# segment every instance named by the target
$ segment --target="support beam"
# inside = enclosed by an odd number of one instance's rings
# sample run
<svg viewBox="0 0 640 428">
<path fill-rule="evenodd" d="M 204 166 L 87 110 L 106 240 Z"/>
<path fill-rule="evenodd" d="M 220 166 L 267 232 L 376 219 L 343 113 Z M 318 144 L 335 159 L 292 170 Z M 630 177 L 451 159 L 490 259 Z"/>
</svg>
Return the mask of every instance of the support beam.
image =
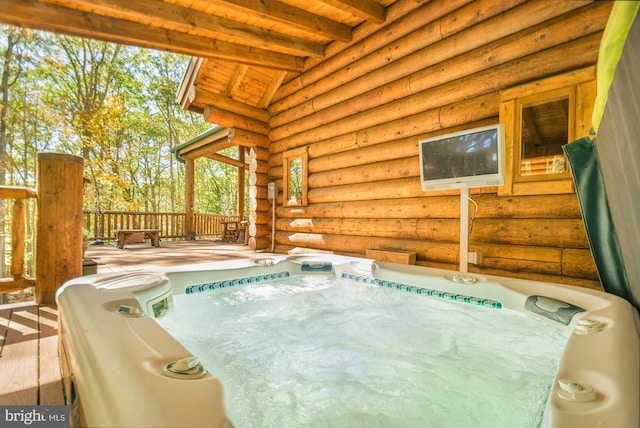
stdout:
<svg viewBox="0 0 640 428">
<path fill-rule="evenodd" d="M 246 174 L 245 153 L 246 148 L 242 146 L 238 146 L 238 156 L 239 160 L 242 164 L 242 167 L 238 167 L 238 215 L 242 221 L 244 220 L 245 212 L 245 178 Z M 245 235 L 247 231 L 245 228 Z"/>
<path fill-rule="evenodd" d="M 230 128 L 241 128 L 258 134 L 267 135 L 269 132 L 269 127 L 268 123 L 249 117 L 240 115 L 231 111 L 225 110 L 225 109 L 209 105 L 205 107 L 203 116 L 206 121 Z"/>
<path fill-rule="evenodd" d="M 224 4 L 225 7 L 232 7 L 239 11 L 253 15 L 257 13 L 269 20 L 275 22 L 279 22 L 285 25 L 297 27 L 300 31 L 304 31 L 314 35 L 321 35 L 326 37 L 331 40 L 339 40 L 343 42 L 350 42 L 352 38 L 352 29 L 348 26 L 311 13 L 276 0 L 208 0 L 213 4 Z"/>
<path fill-rule="evenodd" d="M 266 109 L 254 107 L 248 104 L 233 100 L 231 98 L 216 94 L 207 90 L 195 86 L 190 89 L 189 99 L 190 97 L 190 102 L 197 100 L 198 104 L 210 105 L 240 115 L 250 117 L 263 122 L 268 122 L 272 116 L 270 114 Z"/>
<path fill-rule="evenodd" d="M 302 71 L 304 66 L 304 57 L 295 56 L 237 44 L 219 40 L 212 40 L 204 36 L 194 35 L 177 31 L 121 20 L 115 26 L 113 18 L 98 15 L 33 0 L 3 0 L 0 4 L 0 22 L 12 25 L 101 40 L 201 57 L 290 71 Z"/>
<path fill-rule="evenodd" d="M 82 275 L 82 219 L 84 159 L 78 156 L 56 153 L 39 153 L 37 158 L 38 188 L 37 210 L 38 214 L 36 246 L 36 301 L 40 304 L 55 304 L 55 295 L 57 290 L 64 282 Z"/>
<path fill-rule="evenodd" d="M 77 8 L 86 12 L 106 16 L 117 16 L 133 22 L 143 22 L 149 19 L 149 11 L 154 10 L 154 26 L 173 29 L 187 33 L 191 33 L 214 38 L 237 44 L 256 47 L 268 45 L 281 52 L 297 56 L 323 57 L 324 51 L 324 45 L 293 37 L 286 36 L 251 25 L 245 24 L 222 17 L 167 2 L 160 2 L 156 0 L 92 0 L 89 6 L 85 0 L 65 0 L 65 6 Z"/>
<path fill-rule="evenodd" d="M 341 9 L 346 10 L 364 19 L 377 24 L 382 24 L 385 20 L 385 8 L 377 2 L 370 0 L 324 0 L 324 2 Z"/>
<path fill-rule="evenodd" d="M 194 194 L 195 170 L 195 159 L 185 159 L 185 211 L 186 215 L 185 226 L 185 230 L 188 240 L 195 239 L 195 198 Z"/>
</svg>

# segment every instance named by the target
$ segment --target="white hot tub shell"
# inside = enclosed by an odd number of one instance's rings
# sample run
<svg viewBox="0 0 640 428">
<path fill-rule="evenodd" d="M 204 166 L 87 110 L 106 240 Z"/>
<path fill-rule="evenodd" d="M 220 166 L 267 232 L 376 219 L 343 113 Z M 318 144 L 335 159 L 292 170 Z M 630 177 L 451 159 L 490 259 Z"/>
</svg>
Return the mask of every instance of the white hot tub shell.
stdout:
<svg viewBox="0 0 640 428">
<path fill-rule="evenodd" d="M 379 262 L 369 260 L 321 254 L 298 256 L 277 256 L 232 263 L 218 263 L 170 269 L 165 272 L 136 272 L 86 276 L 69 281 L 57 293 L 60 322 L 60 345 L 67 396 L 76 424 L 85 426 L 126 427 L 196 426 L 232 427 L 225 410 L 223 385 L 214 375 L 198 365 L 189 351 L 157 324 L 153 313 L 166 307 L 172 296 L 207 281 L 223 281 L 265 275 L 285 270 L 294 274 L 328 267 L 334 275 L 356 275 L 366 281 L 388 281 L 408 287 L 419 287 L 426 283 L 442 297 L 452 300 L 488 301 L 541 318 L 570 332 L 547 402 L 541 426 L 558 428 L 591 427 L 640 427 L 640 343 L 637 312 L 628 302 L 610 294 L 574 287 Z M 167 372 L 177 366 L 184 375 Z"/>
</svg>

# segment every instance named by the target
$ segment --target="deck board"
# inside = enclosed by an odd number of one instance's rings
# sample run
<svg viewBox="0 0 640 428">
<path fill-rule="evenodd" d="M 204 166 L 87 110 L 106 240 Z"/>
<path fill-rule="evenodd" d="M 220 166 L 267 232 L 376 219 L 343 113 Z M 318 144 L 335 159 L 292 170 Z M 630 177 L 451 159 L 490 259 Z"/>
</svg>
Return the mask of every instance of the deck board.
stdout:
<svg viewBox="0 0 640 428">
<path fill-rule="evenodd" d="M 58 318 L 56 309 L 48 306 L 39 306 L 39 323 L 40 327 L 39 346 L 39 405 L 57 405 L 64 404 L 64 398 L 58 351 Z"/>
<path fill-rule="evenodd" d="M 38 403 L 39 384 L 38 367 L 39 330 L 38 321 L 38 308 L 36 304 L 15 307 L 2 312 L 4 316 L 8 316 L 9 320 L 6 329 L 6 334 L 0 357 L 0 373 L 1 385 L 0 404 L 7 405 L 32 405 Z"/>
</svg>

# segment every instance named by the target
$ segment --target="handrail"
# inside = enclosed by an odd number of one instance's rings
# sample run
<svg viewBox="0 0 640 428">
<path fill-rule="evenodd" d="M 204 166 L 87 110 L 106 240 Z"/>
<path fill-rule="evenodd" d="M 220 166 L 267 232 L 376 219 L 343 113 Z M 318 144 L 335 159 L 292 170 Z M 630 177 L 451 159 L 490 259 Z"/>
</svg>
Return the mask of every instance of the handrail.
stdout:
<svg viewBox="0 0 640 428">
<path fill-rule="evenodd" d="M 115 231 L 119 229 L 155 228 L 161 229 L 160 239 L 191 239 L 197 237 L 221 237 L 223 229 L 222 222 L 241 220 L 241 216 L 203 213 L 195 213 L 195 236 L 187 236 L 186 226 L 186 212 L 149 212 L 108 210 L 104 211 L 87 210 L 83 212 L 83 227 L 88 233 L 87 240 L 116 241 Z"/>
<path fill-rule="evenodd" d="M 5 278 L 0 278 L 0 293 L 5 293 L 19 291 L 35 285 L 35 279 L 30 277 L 26 277 L 24 271 L 26 210 L 25 199 L 37 198 L 37 191 L 31 188 L 16 186 L 0 186 L 0 199 L 4 200 L 11 199 L 15 200 L 12 210 L 11 237 L 12 248 L 11 253 L 11 265 L 10 269 L 11 277 Z"/>
</svg>

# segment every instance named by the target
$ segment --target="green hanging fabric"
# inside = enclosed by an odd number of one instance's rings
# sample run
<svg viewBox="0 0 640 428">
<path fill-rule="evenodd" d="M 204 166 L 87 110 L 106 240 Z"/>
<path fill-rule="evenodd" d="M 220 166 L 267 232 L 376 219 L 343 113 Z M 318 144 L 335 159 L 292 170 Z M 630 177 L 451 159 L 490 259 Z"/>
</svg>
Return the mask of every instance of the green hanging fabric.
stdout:
<svg viewBox="0 0 640 428">
<path fill-rule="evenodd" d="M 611 219 L 611 215 L 598 160 L 595 148 L 595 141 L 586 137 L 564 146 L 564 150 L 570 162 L 575 186 L 591 249 L 601 282 L 605 291 L 616 295 L 634 303 L 630 289 L 616 233 Z"/>
</svg>

